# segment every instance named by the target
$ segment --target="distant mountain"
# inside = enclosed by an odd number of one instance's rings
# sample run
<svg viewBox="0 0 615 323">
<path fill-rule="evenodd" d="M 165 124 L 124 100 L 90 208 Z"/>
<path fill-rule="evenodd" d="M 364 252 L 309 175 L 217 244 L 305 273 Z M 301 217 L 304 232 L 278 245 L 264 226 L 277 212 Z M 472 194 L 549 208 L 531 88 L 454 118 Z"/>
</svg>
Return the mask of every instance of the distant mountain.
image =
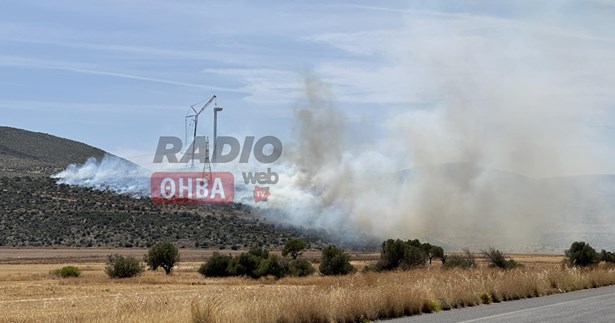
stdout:
<svg viewBox="0 0 615 323">
<path fill-rule="evenodd" d="M 108 153 L 102 150 L 77 141 L 58 137 L 44 133 L 28 131 L 22 129 L 0 126 L 0 175 L 50 175 L 65 169 L 68 165 L 76 163 L 81 164 L 85 162 L 88 158 L 93 157 L 99 160 Z"/>
</svg>

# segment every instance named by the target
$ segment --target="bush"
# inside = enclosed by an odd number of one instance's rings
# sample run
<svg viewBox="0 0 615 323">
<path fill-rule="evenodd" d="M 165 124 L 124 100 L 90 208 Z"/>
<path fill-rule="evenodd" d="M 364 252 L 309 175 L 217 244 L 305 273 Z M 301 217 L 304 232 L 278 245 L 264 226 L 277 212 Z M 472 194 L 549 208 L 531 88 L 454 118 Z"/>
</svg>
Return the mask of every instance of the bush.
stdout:
<svg viewBox="0 0 615 323">
<path fill-rule="evenodd" d="M 222 255 L 215 253 L 206 263 L 202 264 L 198 271 L 202 275 L 206 277 L 247 276 L 255 279 L 265 276 L 273 276 L 280 278 L 289 274 L 293 276 L 306 276 L 311 274 L 315 271 L 309 261 L 303 259 L 289 260 L 286 258 L 282 259 L 278 256 L 270 253 L 267 249 L 259 248 L 253 248 L 246 252 L 242 253 L 235 257 Z"/>
<path fill-rule="evenodd" d="M 261 277 L 255 272 L 259 266 L 262 259 L 249 252 L 247 253 L 243 253 L 233 258 L 229 264 L 228 270 L 230 275 L 235 276 L 249 276 L 253 278 L 257 278 Z"/>
<path fill-rule="evenodd" d="M 345 275 L 353 272 L 354 268 L 349 262 L 350 257 L 341 249 L 333 245 L 329 245 L 323 249 L 319 268 L 321 273 L 324 275 Z"/>
<path fill-rule="evenodd" d="M 599 256 L 595 249 L 588 244 L 582 241 L 577 241 L 572 243 L 571 247 L 565 251 L 566 259 L 567 263 L 573 266 L 589 266 L 597 264 L 599 261 Z"/>
<path fill-rule="evenodd" d="M 217 252 L 214 252 L 213 256 L 205 263 L 201 265 L 198 271 L 201 275 L 208 277 L 225 277 L 230 275 L 228 268 L 232 258 L 230 255 L 221 255 Z"/>
<path fill-rule="evenodd" d="M 483 304 L 489 304 L 493 302 L 493 300 L 492 295 L 485 291 L 483 291 L 479 296 L 480 299 Z"/>
<path fill-rule="evenodd" d="M 459 268 L 467 269 L 469 268 L 476 267 L 475 257 L 469 249 L 463 248 L 463 254 L 450 255 L 443 257 L 442 262 L 442 266 L 444 269 Z"/>
<path fill-rule="evenodd" d="M 110 255 L 108 258 L 107 264 L 105 268 L 105 273 L 111 278 L 124 278 L 133 277 L 138 275 L 142 273 L 144 269 L 142 265 L 136 258 L 129 256 L 125 257 L 120 255 L 114 254 L 116 255 Z"/>
<path fill-rule="evenodd" d="M 512 259 L 507 260 L 502 252 L 492 247 L 491 246 L 488 250 L 483 252 L 484 256 L 491 267 L 496 267 L 504 269 L 509 269 L 517 267 L 522 265 Z"/>
<path fill-rule="evenodd" d="M 304 241 L 296 239 L 292 239 L 287 242 L 284 247 L 282 252 L 282 256 L 287 257 L 285 256 L 290 255 L 293 260 L 296 260 L 299 255 L 301 255 L 302 251 L 308 247 L 308 246 Z"/>
<path fill-rule="evenodd" d="M 276 255 L 269 255 L 268 257 L 261 260 L 256 271 L 255 272 L 256 276 L 260 277 L 265 276 L 270 276 L 268 275 L 274 276 L 278 278 L 285 276 L 287 269 L 281 265 L 279 257 Z"/>
<path fill-rule="evenodd" d="M 304 259 L 296 259 L 298 260 L 293 260 L 288 263 L 288 274 L 292 276 L 302 277 L 307 276 L 308 276 L 314 273 L 315 271 L 314 267 L 312 266 L 310 262 Z"/>
<path fill-rule="evenodd" d="M 53 270 L 50 273 L 54 275 L 62 278 L 73 277 L 79 277 L 81 273 L 80 269 L 78 267 L 74 266 L 65 266 L 61 268 Z"/>
<path fill-rule="evenodd" d="M 163 268 L 166 274 L 170 274 L 175 263 L 179 261 L 179 252 L 178 248 L 169 242 L 163 242 L 153 246 L 149 249 L 148 253 L 145 257 L 145 262 L 151 270 L 155 270 L 159 267 Z"/>
<path fill-rule="evenodd" d="M 431 258 L 435 257 L 435 253 L 439 252 L 436 248 L 442 249 L 442 248 L 428 244 L 421 244 L 419 240 L 410 240 L 406 241 L 389 239 L 383 242 L 381 246 L 381 254 L 380 259 L 376 265 L 376 270 L 393 270 L 397 268 L 407 269 L 424 266 L 428 257 Z"/>
<path fill-rule="evenodd" d="M 607 251 L 603 249 L 600 254 L 600 261 L 603 261 L 609 263 L 615 263 L 615 253 L 608 251 Z"/>
</svg>

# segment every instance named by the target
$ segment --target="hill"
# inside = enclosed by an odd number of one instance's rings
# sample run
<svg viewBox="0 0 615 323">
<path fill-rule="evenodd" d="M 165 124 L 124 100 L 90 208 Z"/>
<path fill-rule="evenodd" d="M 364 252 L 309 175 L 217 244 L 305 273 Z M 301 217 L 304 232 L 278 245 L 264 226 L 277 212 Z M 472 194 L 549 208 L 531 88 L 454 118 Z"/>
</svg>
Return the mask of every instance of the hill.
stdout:
<svg viewBox="0 0 615 323">
<path fill-rule="evenodd" d="M 127 195 L 56 183 L 51 178 L 23 176 L 0 177 L 0 245 L 18 247 L 146 247 L 158 241 L 171 241 L 180 246 L 223 249 L 228 248 L 245 248 L 259 246 L 280 249 L 289 238 L 301 238 L 310 242 L 315 246 L 322 244 L 319 238 L 294 229 L 280 227 L 253 215 L 250 208 L 241 204 L 196 206 L 174 205 L 154 206 L 148 198 L 136 199 Z"/>
<path fill-rule="evenodd" d="M 56 173 L 64 169 L 69 165 L 75 163 L 83 163 L 90 157 L 101 158 L 107 153 L 102 150 L 83 143 L 43 133 L 8 127 L 0 126 L 0 175 L 30 175 L 34 176 L 49 175 Z"/>
<path fill-rule="evenodd" d="M 243 204 L 194 206 L 176 205 L 153 205 L 148 198 L 134 198 L 127 194 L 118 194 L 111 191 L 57 183 L 50 175 L 60 172 L 72 163 L 81 164 L 92 157 L 100 159 L 109 153 L 83 143 L 46 134 L 7 127 L 0 127 L 0 245 L 14 247 L 145 247 L 162 240 L 172 241 L 179 246 L 222 249 L 260 246 L 272 248 L 281 248 L 289 238 L 302 238 L 316 247 L 325 243 L 317 236 L 297 229 L 274 225 L 253 214 L 253 210 Z M 113 155 L 131 165 L 138 166 Z"/>
</svg>

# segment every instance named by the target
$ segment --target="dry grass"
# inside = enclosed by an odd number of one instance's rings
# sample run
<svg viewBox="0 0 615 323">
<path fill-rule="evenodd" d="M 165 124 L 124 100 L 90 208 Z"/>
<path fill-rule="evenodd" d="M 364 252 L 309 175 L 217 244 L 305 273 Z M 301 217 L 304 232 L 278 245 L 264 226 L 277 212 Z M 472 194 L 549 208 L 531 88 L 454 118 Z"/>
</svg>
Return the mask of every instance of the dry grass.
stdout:
<svg viewBox="0 0 615 323">
<path fill-rule="evenodd" d="M 59 265 L 0 265 L 0 309 L 2 322 L 37 322 L 41 321 L 70 322 L 275 322 L 342 322 L 402 316 L 514 299 L 539 296 L 579 289 L 615 284 L 615 269 L 605 265 L 593 270 L 568 269 L 559 265 L 560 257 L 551 257 L 559 261 L 541 257 L 537 262 L 526 261 L 526 267 L 505 271 L 485 267 L 469 270 L 441 270 L 437 264 L 430 268 L 403 272 L 379 273 L 360 273 L 344 277 L 318 277 L 273 279 L 269 278 L 258 280 L 239 278 L 205 279 L 196 273 L 199 263 L 182 263 L 174 275 L 166 276 L 161 272 L 147 272 L 139 277 L 121 280 L 109 280 L 102 271 L 103 263 L 84 263 L 79 265 L 83 274 L 77 278 L 59 279 L 46 273 Z"/>
</svg>

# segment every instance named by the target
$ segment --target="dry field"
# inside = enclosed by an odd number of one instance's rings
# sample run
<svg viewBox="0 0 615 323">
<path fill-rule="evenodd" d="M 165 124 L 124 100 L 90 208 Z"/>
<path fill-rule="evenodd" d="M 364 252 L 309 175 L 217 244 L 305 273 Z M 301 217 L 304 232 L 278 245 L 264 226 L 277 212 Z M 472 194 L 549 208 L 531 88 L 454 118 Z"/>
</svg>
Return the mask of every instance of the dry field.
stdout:
<svg viewBox="0 0 615 323">
<path fill-rule="evenodd" d="M 57 264 L 43 263 L 35 264 L 28 260 L 24 264 L 7 263 L 0 265 L 0 322 L 109 322 L 306 322 L 351 321 L 408 315 L 466 306 L 472 306 L 487 302 L 538 296 L 583 288 L 587 288 L 615 283 L 615 268 L 603 266 L 594 270 L 580 270 L 563 268 L 560 264 L 562 256 L 544 256 L 518 255 L 514 257 L 527 265 L 523 268 L 506 271 L 483 267 L 470 270 L 441 270 L 438 263 L 431 267 L 403 272 L 381 273 L 358 273 L 344 277 L 318 277 L 251 280 L 246 278 L 205 279 L 195 272 L 201 262 L 182 262 L 171 277 L 159 272 L 147 272 L 136 278 L 117 280 L 108 279 L 103 272 L 103 263 L 78 261 Z M 65 264 L 75 264 L 82 269 L 82 277 L 61 279 L 51 276 L 48 272 Z M 371 260 L 374 255 L 354 254 L 355 264 L 360 268 Z M 49 251 L 48 258 L 54 258 L 54 251 Z M 6 255 L 0 254 L 0 261 Z"/>
</svg>

